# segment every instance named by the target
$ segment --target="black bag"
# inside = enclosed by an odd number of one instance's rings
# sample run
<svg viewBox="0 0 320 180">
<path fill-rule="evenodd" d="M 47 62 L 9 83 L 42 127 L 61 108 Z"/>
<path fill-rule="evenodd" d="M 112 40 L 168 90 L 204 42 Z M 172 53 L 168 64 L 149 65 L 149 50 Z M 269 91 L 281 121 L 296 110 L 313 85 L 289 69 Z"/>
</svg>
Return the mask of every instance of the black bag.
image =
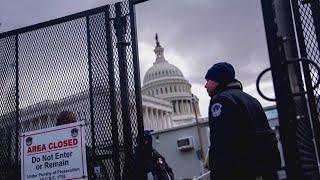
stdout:
<svg viewBox="0 0 320 180">
<path fill-rule="evenodd" d="M 152 154 L 151 171 L 155 180 L 174 180 L 174 175 L 172 170 L 166 162 L 164 157 L 159 153 L 155 150 L 153 150 Z"/>
</svg>

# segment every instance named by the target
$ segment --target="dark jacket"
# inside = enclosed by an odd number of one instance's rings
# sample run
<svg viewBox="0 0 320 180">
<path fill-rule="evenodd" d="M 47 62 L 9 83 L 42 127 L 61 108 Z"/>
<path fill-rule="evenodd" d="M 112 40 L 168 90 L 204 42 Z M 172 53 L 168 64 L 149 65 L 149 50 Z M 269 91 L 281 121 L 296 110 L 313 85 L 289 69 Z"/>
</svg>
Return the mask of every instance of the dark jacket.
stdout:
<svg viewBox="0 0 320 180">
<path fill-rule="evenodd" d="M 237 177 L 237 179 L 253 177 L 252 179 L 265 173 L 268 171 L 272 171 L 280 166 L 280 161 L 279 152 L 277 146 L 277 140 L 275 134 L 270 127 L 263 109 L 261 105 L 256 99 L 242 91 L 240 82 L 236 81 L 235 82 L 218 88 L 215 96 L 210 100 L 209 113 L 210 139 L 211 145 L 209 155 L 209 167 L 216 179 L 228 179 L 227 177 L 233 178 L 230 175 Z"/>
</svg>

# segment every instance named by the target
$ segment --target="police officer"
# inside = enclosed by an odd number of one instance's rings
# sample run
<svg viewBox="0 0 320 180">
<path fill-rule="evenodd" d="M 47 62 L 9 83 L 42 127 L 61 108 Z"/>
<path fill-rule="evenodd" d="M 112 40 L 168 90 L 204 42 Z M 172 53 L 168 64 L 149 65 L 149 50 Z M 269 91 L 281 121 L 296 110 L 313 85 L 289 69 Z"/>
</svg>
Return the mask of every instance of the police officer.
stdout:
<svg viewBox="0 0 320 180">
<path fill-rule="evenodd" d="M 275 134 L 270 127 L 263 109 L 260 103 L 256 99 L 242 91 L 242 85 L 239 81 L 235 79 L 235 72 L 233 66 L 226 62 L 221 62 L 213 65 L 207 72 L 205 78 L 207 81 L 205 85 L 208 94 L 211 98 L 209 110 L 210 141 L 211 145 L 209 151 L 209 165 L 211 179 L 216 180 L 241 179 L 251 180 L 260 177 L 267 179 L 277 179 L 277 169 L 280 165 L 280 157 L 277 145 L 277 140 Z"/>
</svg>

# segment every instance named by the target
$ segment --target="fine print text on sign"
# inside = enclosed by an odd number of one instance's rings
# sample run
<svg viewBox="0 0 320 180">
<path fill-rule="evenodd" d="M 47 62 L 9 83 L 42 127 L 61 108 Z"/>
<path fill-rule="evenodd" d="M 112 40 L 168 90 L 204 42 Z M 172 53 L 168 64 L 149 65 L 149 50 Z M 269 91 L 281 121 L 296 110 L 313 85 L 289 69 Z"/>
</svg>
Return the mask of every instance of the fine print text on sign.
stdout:
<svg viewBox="0 0 320 180">
<path fill-rule="evenodd" d="M 21 173 L 21 180 L 48 180 L 71 179 L 88 179 L 85 147 L 84 124 L 80 122 L 69 124 L 60 126 L 23 133 L 21 139 Z"/>
</svg>

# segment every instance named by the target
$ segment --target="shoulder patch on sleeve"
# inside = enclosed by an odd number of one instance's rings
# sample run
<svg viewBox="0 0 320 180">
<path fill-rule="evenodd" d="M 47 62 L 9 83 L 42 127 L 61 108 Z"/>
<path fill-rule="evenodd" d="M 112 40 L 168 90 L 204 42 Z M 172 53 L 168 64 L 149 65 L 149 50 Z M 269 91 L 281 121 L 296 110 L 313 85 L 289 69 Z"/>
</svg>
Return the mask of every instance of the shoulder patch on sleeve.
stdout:
<svg viewBox="0 0 320 180">
<path fill-rule="evenodd" d="M 220 103 L 216 103 L 212 105 L 211 109 L 211 113 L 213 117 L 217 117 L 221 114 L 221 110 L 222 106 Z"/>
</svg>

